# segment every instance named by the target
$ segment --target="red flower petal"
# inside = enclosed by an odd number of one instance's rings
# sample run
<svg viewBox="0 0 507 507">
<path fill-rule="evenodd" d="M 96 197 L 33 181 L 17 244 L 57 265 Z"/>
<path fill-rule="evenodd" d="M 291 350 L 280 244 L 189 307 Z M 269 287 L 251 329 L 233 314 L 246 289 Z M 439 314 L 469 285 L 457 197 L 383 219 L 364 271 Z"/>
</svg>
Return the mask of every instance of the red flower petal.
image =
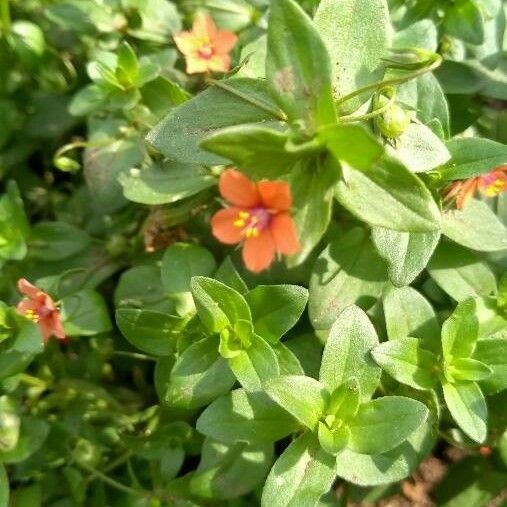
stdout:
<svg viewBox="0 0 507 507">
<path fill-rule="evenodd" d="M 270 226 L 271 232 L 276 246 L 276 250 L 280 253 L 286 255 L 294 254 L 300 250 L 300 245 L 295 225 L 292 219 L 288 213 L 284 212 L 276 215 L 272 218 Z"/>
<path fill-rule="evenodd" d="M 40 296 L 45 294 L 35 286 L 29 282 L 24 278 L 20 278 L 17 283 L 17 287 L 19 292 L 24 295 L 31 299 L 36 299 L 34 300 L 40 299 Z"/>
<path fill-rule="evenodd" d="M 241 228 L 235 226 L 234 221 L 238 220 L 238 215 L 241 210 L 234 207 L 230 207 L 219 211 L 211 218 L 212 234 L 221 242 L 227 244 L 238 244 L 242 239 Z"/>
<path fill-rule="evenodd" d="M 219 31 L 213 43 L 214 48 L 218 54 L 227 54 L 230 52 L 237 42 L 238 38 L 234 33 L 227 31 Z"/>
<path fill-rule="evenodd" d="M 232 169 L 230 169 L 223 172 L 220 177 L 219 184 L 219 190 L 223 198 L 235 206 L 246 209 L 255 207 L 260 204 L 260 199 L 256 185 L 240 172 Z"/>
<path fill-rule="evenodd" d="M 292 199 L 289 184 L 283 181 L 260 181 L 257 186 L 263 204 L 266 208 L 279 211 L 288 211 L 292 205 Z"/>
<path fill-rule="evenodd" d="M 214 21 L 212 17 L 204 15 L 200 15 L 196 17 L 193 23 L 192 30 L 193 34 L 200 39 L 211 42 L 216 37 L 217 33 L 217 29 Z"/>
<path fill-rule="evenodd" d="M 257 273 L 267 269 L 273 262 L 275 255 L 275 243 L 269 228 L 260 233 L 258 237 L 247 238 L 244 243 L 242 254 L 245 265 L 252 272 Z"/>
</svg>

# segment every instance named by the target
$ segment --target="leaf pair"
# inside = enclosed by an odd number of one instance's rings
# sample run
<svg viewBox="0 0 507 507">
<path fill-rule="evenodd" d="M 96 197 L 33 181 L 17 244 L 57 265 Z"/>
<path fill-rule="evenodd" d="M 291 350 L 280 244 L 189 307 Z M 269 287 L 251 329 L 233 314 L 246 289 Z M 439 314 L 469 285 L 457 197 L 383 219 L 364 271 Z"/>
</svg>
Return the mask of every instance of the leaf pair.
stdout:
<svg viewBox="0 0 507 507">
<path fill-rule="evenodd" d="M 434 389 L 442 385 L 445 402 L 453 418 L 468 436 L 479 443 L 486 439 L 487 425 L 487 409 L 485 399 L 477 383 L 491 376 L 492 370 L 489 366 L 473 356 L 476 348 L 479 328 L 475 300 L 470 299 L 459 304 L 453 314 L 444 322 L 439 350 L 429 341 L 418 338 L 406 337 L 392 339 L 377 346 L 372 352 L 373 358 L 385 371 L 398 381 L 417 389 Z M 391 319 L 397 318 L 391 314 L 385 314 Z"/>
</svg>

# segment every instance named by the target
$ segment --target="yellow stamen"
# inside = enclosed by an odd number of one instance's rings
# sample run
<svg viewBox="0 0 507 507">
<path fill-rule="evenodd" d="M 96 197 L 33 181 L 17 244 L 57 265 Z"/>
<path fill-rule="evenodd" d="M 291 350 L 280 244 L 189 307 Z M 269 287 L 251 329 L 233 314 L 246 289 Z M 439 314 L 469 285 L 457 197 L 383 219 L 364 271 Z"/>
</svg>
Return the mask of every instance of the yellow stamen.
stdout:
<svg viewBox="0 0 507 507">
<path fill-rule="evenodd" d="M 250 213 L 245 211 L 241 211 L 237 214 L 239 218 L 234 221 L 233 224 L 235 227 L 242 228 L 246 226 L 246 220 L 250 217 Z"/>
<path fill-rule="evenodd" d="M 240 213 L 239 211 L 239 217 L 245 219 L 246 219 L 250 217 L 250 213 L 245 211 L 241 211 Z"/>
<path fill-rule="evenodd" d="M 35 312 L 32 310 L 26 310 L 25 313 L 26 318 L 27 318 L 35 323 L 38 323 L 39 319 L 39 315 Z"/>
<path fill-rule="evenodd" d="M 485 194 L 486 196 L 490 197 L 494 197 L 498 195 L 503 191 L 504 187 L 504 182 L 500 179 L 498 179 L 486 187 Z"/>
<path fill-rule="evenodd" d="M 259 235 L 259 231 L 257 227 L 249 227 L 249 228 L 245 230 L 245 236 L 248 238 L 257 238 Z"/>
<path fill-rule="evenodd" d="M 245 220 L 243 219 L 238 219 L 233 222 L 233 224 L 234 226 L 240 228 L 244 227 L 246 224 Z"/>
</svg>

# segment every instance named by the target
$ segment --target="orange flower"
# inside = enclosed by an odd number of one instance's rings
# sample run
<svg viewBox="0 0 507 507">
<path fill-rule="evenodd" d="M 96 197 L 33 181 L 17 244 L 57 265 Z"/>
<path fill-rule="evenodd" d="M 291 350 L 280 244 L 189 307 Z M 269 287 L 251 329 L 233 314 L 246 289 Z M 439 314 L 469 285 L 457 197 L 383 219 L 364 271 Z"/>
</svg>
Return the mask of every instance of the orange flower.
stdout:
<svg viewBox="0 0 507 507">
<path fill-rule="evenodd" d="M 22 278 L 18 280 L 17 285 L 19 292 L 28 297 L 19 302 L 17 306 L 17 312 L 35 322 L 38 326 L 42 335 L 44 342 L 47 342 L 50 336 L 54 336 L 62 340 L 66 339 L 59 311 L 51 297 L 30 283 L 26 279 Z"/>
<path fill-rule="evenodd" d="M 444 197 L 444 201 L 449 201 L 455 199 L 457 208 L 462 210 L 478 190 L 486 197 L 494 197 L 499 195 L 507 189 L 507 165 L 502 165 L 483 175 L 466 180 L 453 182 L 449 187 Z"/>
<path fill-rule="evenodd" d="M 192 31 L 186 31 L 180 32 L 174 35 L 174 39 L 177 47 L 184 54 L 186 61 L 186 70 L 187 74 L 202 73 L 212 71 L 225 72 L 229 70 L 231 62 L 231 58 L 229 54 L 237 41 L 237 37 L 234 33 L 227 31 L 218 31 L 213 19 L 209 16 L 205 16 L 201 15 L 194 20 Z"/>
<path fill-rule="evenodd" d="M 227 208 L 219 211 L 212 217 L 211 223 L 213 234 L 220 242 L 227 244 L 234 244 L 243 243 L 243 259 L 247 268 L 253 272 L 259 272 L 268 268 L 274 260 L 276 253 L 287 255 L 296 253 L 300 248 L 295 227 L 289 212 L 292 202 L 289 186 L 285 181 L 261 181 L 257 183 L 251 181 L 240 172 L 231 169 L 223 172 L 219 182 L 219 190 L 223 198 L 231 205 Z"/>
</svg>

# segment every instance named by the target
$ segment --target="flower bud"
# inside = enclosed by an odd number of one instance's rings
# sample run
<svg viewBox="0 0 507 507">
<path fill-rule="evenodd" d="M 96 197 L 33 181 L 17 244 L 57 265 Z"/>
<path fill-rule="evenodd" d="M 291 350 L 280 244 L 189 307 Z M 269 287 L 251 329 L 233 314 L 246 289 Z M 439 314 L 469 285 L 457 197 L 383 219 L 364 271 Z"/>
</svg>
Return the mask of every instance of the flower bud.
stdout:
<svg viewBox="0 0 507 507">
<path fill-rule="evenodd" d="M 401 136 L 405 132 L 409 125 L 411 120 L 410 113 L 406 111 L 399 105 L 395 103 L 390 106 L 385 112 L 376 119 L 376 125 L 383 136 L 391 139 L 395 139 Z"/>
<path fill-rule="evenodd" d="M 88 466 L 94 467 L 98 465 L 101 459 L 102 452 L 97 445 L 90 441 L 81 437 L 77 442 L 74 448 L 73 452 L 73 456 L 77 462 L 82 464 Z"/>
</svg>

